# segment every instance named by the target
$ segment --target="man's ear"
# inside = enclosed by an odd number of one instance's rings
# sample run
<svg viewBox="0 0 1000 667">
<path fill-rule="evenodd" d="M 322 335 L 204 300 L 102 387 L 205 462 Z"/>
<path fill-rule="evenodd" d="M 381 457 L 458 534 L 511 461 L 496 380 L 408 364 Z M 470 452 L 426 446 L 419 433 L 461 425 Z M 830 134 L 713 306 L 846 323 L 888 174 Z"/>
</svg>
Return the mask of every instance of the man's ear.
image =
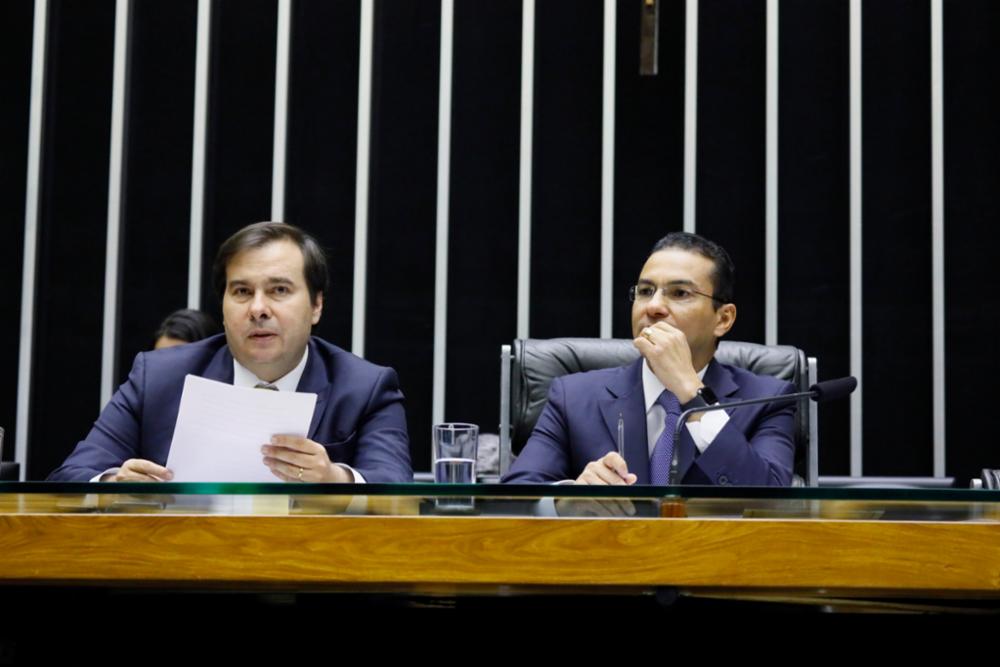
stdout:
<svg viewBox="0 0 1000 667">
<path fill-rule="evenodd" d="M 716 338 L 720 338 L 729 332 L 735 323 L 737 312 L 735 304 L 728 303 L 719 307 L 716 313 L 716 324 L 712 332 Z"/>
<path fill-rule="evenodd" d="M 317 292 L 312 307 L 312 325 L 316 325 L 320 320 L 323 308 L 323 292 Z"/>
</svg>

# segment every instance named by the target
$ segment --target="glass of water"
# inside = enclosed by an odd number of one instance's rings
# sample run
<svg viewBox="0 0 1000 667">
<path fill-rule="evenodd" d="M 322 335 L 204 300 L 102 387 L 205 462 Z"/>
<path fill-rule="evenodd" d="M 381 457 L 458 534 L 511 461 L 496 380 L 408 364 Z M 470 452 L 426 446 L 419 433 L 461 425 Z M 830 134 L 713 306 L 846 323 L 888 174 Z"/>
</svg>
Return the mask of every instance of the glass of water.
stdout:
<svg viewBox="0 0 1000 667">
<path fill-rule="evenodd" d="M 478 425 L 467 423 L 441 423 L 433 426 L 434 479 L 436 483 L 473 484 L 476 479 L 476 465 L 478 445 Z"/>
</svg>

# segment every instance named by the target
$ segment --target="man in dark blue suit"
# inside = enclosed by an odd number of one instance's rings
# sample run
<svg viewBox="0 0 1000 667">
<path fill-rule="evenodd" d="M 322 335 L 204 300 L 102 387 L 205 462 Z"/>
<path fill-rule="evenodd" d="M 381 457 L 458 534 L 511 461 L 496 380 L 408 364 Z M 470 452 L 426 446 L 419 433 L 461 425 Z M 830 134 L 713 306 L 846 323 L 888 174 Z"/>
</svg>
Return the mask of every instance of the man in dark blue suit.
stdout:
<svg viewBox="0 0 1000 667">
<path fill-rule="evenodd" d="M 793 392 L 791 384 L 716 362 L 713 358 L 718 340 L 730 330 L 737 316 L 733 302 L 734 267 L 725 249 L 702 237 L 681 232 L 668 234 L 655 245 L 630 293 L 632 300 L 632 330 L 641 359 L 623 367 L 569 375 L 553 380 L 546 405 L 528 441 L 503 482 L 543 483 L 573 480 L 582 485 L 668 484 L 671 459 L 676 448 L 678 463 L 676 480 L 683 484 L 788 485 L 791 481 L 794 456 L 793 429 L 794 405 L 767 405 L 694 414 L 682 430 L 680 442 L 672 442 L 678 414 L 691 407 Z M 618 454 L 619 423 L 624 427 L 624 458 Z"/>
<path fill-rule="evenodd" d="M 242 386 L 317 393 L 317 400 L 307 437 L 275 434 L 269 443 L 261 443 L 262 466 L 267 466 L 279 482 L 406 482 L 412 480 L 403 398 L 395 371 L 369 363 L 310 334 L 321 316 L 328 271 L 323 251 L 312 237 L 292 225 L 265 221 L 243 228 L 221 245 L 213 270 L 214 285 L 222 298 L 224 334 L 184 346 L 139 354 L 127 381 L 120 387 L 87 436 L 48 479 L 64 481 L 169 481 L 174 474 L 165 467 L 187 373 Z"/>
</svg>

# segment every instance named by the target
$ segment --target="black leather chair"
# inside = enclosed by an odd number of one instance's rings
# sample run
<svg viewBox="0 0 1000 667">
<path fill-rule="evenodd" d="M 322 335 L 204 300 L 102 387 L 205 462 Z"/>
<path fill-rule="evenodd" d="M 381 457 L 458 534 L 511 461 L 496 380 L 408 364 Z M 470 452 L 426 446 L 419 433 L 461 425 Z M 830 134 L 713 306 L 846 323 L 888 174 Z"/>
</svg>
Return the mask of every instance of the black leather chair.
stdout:
<svg viewBox="0 0 1000 667">
<path fill-rule="evenodd" d="M 502 475 L 509 468 L 511 453 L 517 454 L 527 441 L 546 402 L 550 384 L 554 378 L 572 373 L 626 365 L 640 356 L 629 339 L 558 338 L 554 339 L 518 339 L 510 346 L 503 346 L 501 357 L 501 403 L 500 466 Z M 798 391 L 804 391 L 816 381 L 816 361 L 797 348 L 783 345 L 769 346 L 746 342 L 722 341 L 714 357 L 721 362 L 746 369 L 761 375 L 769 375 L 791 382 Z M 816 419 L 815 406 L 808 400 L 799 401 L 795 424 L 796 459 L 795 464 L 796 484 L 818 485 Z"/>
</svg>

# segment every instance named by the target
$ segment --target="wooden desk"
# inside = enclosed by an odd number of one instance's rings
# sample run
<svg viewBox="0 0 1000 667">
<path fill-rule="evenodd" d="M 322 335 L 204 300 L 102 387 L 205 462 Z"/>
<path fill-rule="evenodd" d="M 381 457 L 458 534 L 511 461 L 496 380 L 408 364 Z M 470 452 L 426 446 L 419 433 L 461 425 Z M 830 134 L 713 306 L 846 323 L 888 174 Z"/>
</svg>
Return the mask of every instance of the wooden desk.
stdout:
<svg viewBox="0 0 1000 667">
<path fill-rule="evenodd" d="M 683 518 L 546 518 L 531 516 L 417 516 L 422 498 L 368 497 L 364 515 L 342 515 L 350 499 L 320 496 L 297 503 L 286 496 L 264 496 L 250 515 L 224 515 L 127 505 L 130 513 L 117 513 L 90 498 L 92 512 L 82 513 L 81 496 L 0 494 L 0 583 L 282 590 L 352 590 L 477 593 L 506 589 L 563 588 L 592 592 L 616 588 L 646 590 L 671 585 L 688 594 L 807 599 L 893 597 L 1000 598 L 1000 521 L 992 504 L 974 511 L 966 520 L 888 521 L 886 507 L 849 501 L 824 501 L 795 510 L 804 518 L 776 518 L 781 512 L 731 500 L 685 500 Z M 736 504 L 743 509 L 738 516 L 731 515 Z"/>
</svg>

